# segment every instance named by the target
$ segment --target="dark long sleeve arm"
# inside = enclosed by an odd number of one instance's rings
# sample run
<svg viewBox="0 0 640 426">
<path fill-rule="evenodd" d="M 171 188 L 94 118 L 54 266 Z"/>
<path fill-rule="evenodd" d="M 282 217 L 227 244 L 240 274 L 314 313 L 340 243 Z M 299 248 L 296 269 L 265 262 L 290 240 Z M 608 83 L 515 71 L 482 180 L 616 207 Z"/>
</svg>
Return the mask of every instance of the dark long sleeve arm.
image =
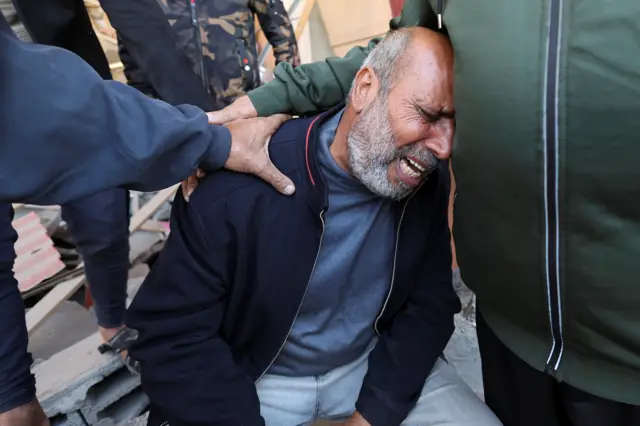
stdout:
<svg viewBox="0 0 640 426">
<path fill-rule="evenodd" d="M 163 421 L 180 426 L 217 426 L 236 425 L 263 426 L 257 392 L 249 372 L 235 363 L 231 349 L 219 332 L 225 314 L 231 282 L 234 252 L 232 248 L 235 244 L 233 231 L 225 225 L 229 220 L 225 213 L 225 202 L 203 203 L 193 199 L 188 205 L 179 194 L 172 209 L 171 233 L 161 254 L 128 310 L 126 324 L 139 331 L 139 335 L 129 354 L 140 362 L 143 387 L 153 405 L 162 411 Z"/>
<path fill-rule="evenodd" d="M 22 42 L 15 37 L 4 18 L 0 18 L 0 79 L 2 86 L 0 93 L 0 201 L 59 204 L 117 186 L 146 191 L 161 189 L 183 180 L 199 166 L 209 169 L 217 169 L 225 163 L 229 153 L 231 140 L 229 131 L 222 127 L 210 126 L 205 113 L 198 108 L 186 105 L 173 107 L 163 102 L 150 99 L 134 89 L 120 83 L 104 80 L 87 64 L 74 54 L 61 49 Z"/>
</svg>

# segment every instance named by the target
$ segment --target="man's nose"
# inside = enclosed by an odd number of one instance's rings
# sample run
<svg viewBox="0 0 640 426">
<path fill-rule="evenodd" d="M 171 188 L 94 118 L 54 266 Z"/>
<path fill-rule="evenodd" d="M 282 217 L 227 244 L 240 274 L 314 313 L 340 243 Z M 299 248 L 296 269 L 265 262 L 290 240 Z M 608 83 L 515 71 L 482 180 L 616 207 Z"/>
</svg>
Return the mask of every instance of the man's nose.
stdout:
<svg viewBox="0 0 640 426">
<path fill-rule="evenodd" d="M 429 138 L 425 141 L 425 145 L 437 158 L 441 160 L 445 160 L 449 159 L 451 155 L 452 145 L 452 138 L 447 137 L 443 135 L 438 136 Z"/>
</svg>

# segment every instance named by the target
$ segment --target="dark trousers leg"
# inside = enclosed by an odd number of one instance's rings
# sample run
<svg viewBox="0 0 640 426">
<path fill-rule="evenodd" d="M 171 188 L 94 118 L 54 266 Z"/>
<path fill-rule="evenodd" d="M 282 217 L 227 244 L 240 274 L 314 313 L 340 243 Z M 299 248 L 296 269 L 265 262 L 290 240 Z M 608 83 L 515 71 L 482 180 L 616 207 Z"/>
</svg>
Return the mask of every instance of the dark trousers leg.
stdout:
<svg viewBox="0 0 640 426">
<path fill-rule="evenodd" d="M 634 406 L 605 399 L 586 393 L 565 384 L 559 384 L 561 401 L 565 413 L 570 420 L 570 426 L 640 426 L 640 406 Z"/>
<path fill-rule="evenodd" d="M 118 188 L 105 191 L 67 204 L 62 207 L 62 214 L 69 227 L 69 232 L 83 259 L 87 278 L 95 304 L 95 310 L 99 326 L 106 328 L 116 328 L 123 325 L 126 306 L 126 294 L 129 264 L 129 238 L 128 191 Z"/>
<path fill-rule="evenodd" d="M 600 398 L 581 391 L 566 384 L 558 382 L 550 376 L 531 367 L 509 350 L 497 337 L 489 327 L 478 309 L 477 318 L 477 331 L 482 364 L 483 379 L 486 402 L 505 426 L 640 426 L 640 407 L 625 404 Z"/>
<path fill-rule="evenodd" d="M 35 380 L 30 370 L 33 360 L 28 350 L 28 335 L 25 322 L 25 311 L 24 306 L 13 271 L 16 254 L 14 248 L 17 235 L 11 224 L 13 219 L 13 210 L 11 204 L 1 202 L 0 207 L 0 414 L 32 401 L 36 395 Z"/>
<path fill-rule="evenodd" d="M 532 368 L 508 349 L 497 337 L 489 327 L 478 309 L 476 317 L 478 340 L 481 357 L 484 389 L 486 402 L 505 426 L 569 426 L 559 418 L 553 378 Z"/>
</svg>

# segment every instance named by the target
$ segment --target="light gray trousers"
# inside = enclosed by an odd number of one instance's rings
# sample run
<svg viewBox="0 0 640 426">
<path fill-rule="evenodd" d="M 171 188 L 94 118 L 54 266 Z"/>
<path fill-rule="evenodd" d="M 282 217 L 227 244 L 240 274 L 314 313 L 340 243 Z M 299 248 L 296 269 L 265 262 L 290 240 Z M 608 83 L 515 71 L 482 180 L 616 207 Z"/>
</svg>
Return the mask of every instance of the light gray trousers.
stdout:
<svg viewBox="0 0 640 426">
<path fill-rule="evenodd" d="M 293 426 L 308 425 L 317 420 L 346 420 L 355 410 L 355 405 L 368 365 L 368 355 L 373 346 L 358 359 L 347 365 L 335 369 L 321 376 L 307 377 L 288 377 L 266 374 L 256 385 L 261 405 L 261 413 L 268 426 Z M 421 395 L 416 405 L 401 426 L 501 426 L 500 422 L 491 411 L 464 382 L 451 365 L 439 359 L 435 365 L 423 388 Z"/>
</svg>

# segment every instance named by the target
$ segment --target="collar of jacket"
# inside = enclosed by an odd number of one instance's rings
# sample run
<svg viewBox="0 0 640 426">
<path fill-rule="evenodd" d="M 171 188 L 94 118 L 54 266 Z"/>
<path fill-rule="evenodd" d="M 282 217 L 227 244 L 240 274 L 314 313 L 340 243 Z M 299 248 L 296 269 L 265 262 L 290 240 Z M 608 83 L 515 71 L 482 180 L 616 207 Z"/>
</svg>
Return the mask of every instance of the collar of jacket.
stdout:
<svg viewBox="0 0 640 426">
<path fill-rule="evenodd" d="M 301 147 L 303 151 L 299 158 L 302 162 L 299 169 L 306 171 L 300 179 L 303 183 L 306 196 L 313 209 L 319 211 L 325 211 L 328 207 L 328 192 L 325 181 L 320 168 L 318 158 L 320 129 L 323 124 L 336 113 L 346 106 L 344 101 L 342 103 L 327 111 L 310 119 L 305 135 L 305 140 Z"/>
</svg>

